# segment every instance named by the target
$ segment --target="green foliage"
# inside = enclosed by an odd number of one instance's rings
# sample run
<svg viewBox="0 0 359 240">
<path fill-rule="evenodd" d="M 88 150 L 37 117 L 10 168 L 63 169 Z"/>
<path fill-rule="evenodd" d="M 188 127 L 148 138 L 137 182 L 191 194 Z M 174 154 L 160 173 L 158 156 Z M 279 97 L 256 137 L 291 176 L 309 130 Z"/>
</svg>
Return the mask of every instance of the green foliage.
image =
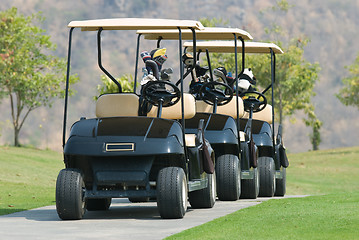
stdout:
<svg viewBox="0 0 359 240">
<path fill-rule="evenodd" d="M 313 127 L 316 121 L 318 121 L 317 125 L 322 123 L 317 118 L 314 112 L 314 107 L 310 99 L 315 96 L 314 85 L 318 79 L 318 75 L 320 68 L 318 63 L 311 64 L 303 58 L 304 48 L 306 41 L 293 40 L 287 48 L 283 48 L 284 55 L 276 55 L 276 81 L 274 89 L 274 103 L 276 115 L 276 119 L 281 124 L 286 116 L 292 116 L 297 110 L 303 110 L 308 118 L 304 119 L 307 126 Z M 257 87 L 263 89 L 270 85 L 271 79 L 270 55 L 264 55 L 246 54 L 246 67 L 251 68 L 257 80 Z M 213 68 L 223 66 L 229 71 L 234 72 L 235 67 L 234 58 L 234 54 L 211 53 L 211 63 Z M 271 103 L 271 95 L 267 92 L 267 99 Z M 276 44 L 282 46 L 281 41 Z"/>
<path fill-rule="evenodd" d="M 355 106 L 359 109 L 359 58 L 359 54 L 352 65 L 346 67 L 350 73 L 351 74 L 347 77 L 342 79 L 342 82 L 344 85 L 342 89 L 341 88 L 338 94 L 336 94 L 337 98 L 346 106 L 350 105 Z"/>
<path fill-rule="evenodd" d="M 312 146 L 312 150 L 314 151 L 319 150 L 319 146 L 321 142 L 321 140 L 320 129 L 323 123 L 319 120 L 317 119 L 313 119 L 314 121 L 312 124 L 311 122 L 309 126 L 312 126 L 312 133 L 310 134 L 310 138 Z"/>
<path fill-rule="evenodd" d="M 294 40 L 289 47 L 283 49 L 285 54 L 276 56 L 276 79 L 274 91 L 275 99 L 275 105 L 276 109 L 279 114 L 279 122 L 282 123 L 284 116 L 292 116 L 296 110 L 304 110 L 310 119 L 313 115 L 314 108 L 311 102 L 311 98 L 315 96 L 314 87 L 315 84 L 318 79 L 318 74 L 320 70 L 319 64 L 315 63 L 313 64 L 306 61 L 303 57 L 304 49 L 303 50 L 304 44 L 296 44 Z M 252 69 L 258 81 L 259 86 L 264 87 L 268 86 L 271 80 L 270 63 L 270 56 L 262 56 L 252 55 L 246 58 L 246 65 Z M 272 99 L 269 95 L 268 99 Z"/>
<path fill-rule="evenodd" d="M 102 75 L 101 78 L 102 85 L 98 85 L 97 88 L 98 95 L 93 97 L 96 101 L 100 95 L 108 93 L 118 93 L 118 86 L 110 79 L 106 76 Z M 119 78 L 115 79 L 121 84 L 122 90 L 122 92 L 133 92 L 134 86 L 133 76 L 130 74 L 124 74 Z"/>
<path fill-rule="evenodd" d="M 276 5 L 271 7 L 272 11 L 274 12 L 279 11 L 287 13 L 290 8 L 294 7 L 294 5 L 290 4 L 289 4 L 287 0 L 277 0 L 276 3 Z"/>
<path fill-rule="evenodd" d="M 44 21 L 38 13 L 28 17 L 18 13 L 16 7 L 0 13 L 0 97 L 9 97 L 11 106 L 12 120 L 14 128 L 14 133 L 15 147 L 20 145 L 18 137 L 20 131 L 29 113 L 40 106 L 51 106 L 53 98 L 62 98 L 64 95 L 64 84 L 66 65 L 66 60 L 47 54 L 55 50 L 56 46 L 50 42 L 50 36 L 45 35 L 45 31 L 35 25 L 35 23 Z M 70 80 L 72 84 L 79 79 L 73 75 Z"/>
<path fill-rule="evenodd" d="M 274 42 L 283 49 L 284 55 L 276 55 L 276 77 L 274 89 L 274 104 L 276 115 L 276 121 L 282 124 L 286 116 L 292 116 L 296 111 L 300 110 L 304 112 L 307 118 L 303 119 L 306 125 L 313 128 L 313 133 L 310 137 L 313 145 L 313 149 L 317 149 L 320 142 L 320 134 L 319 130 L 322 123 L 316 116 L 314 112 L 314 107 L 310 99 L 315 95 L 314 88 L 315 84 L 318 80 L 318 75 L 320 71 L 320 67 L 318 63 L 311 63 L 304 59 L 304 47 L 309 43 L 309 38 L 305 37 L 298 37 L 292 39 L 286 47 L 282 41 L 270 41 Z M 258 81 L 257 80 L 258 87 L 264 89 L 271 84 L 271 78 L 270 55 L 252 55 L 246 54 L 246 67 L 251 68 Z M 234 72 L 235 67 L 234 58 L 234 54 L 230 54 L 212 53 L 211 58 L 212 69 L 223 65 L 229 71 Z M 286 13 L 292 6 L 286 0 L 279 0 L 274 7 L 268 8 L 269 14 Z M 265 30 L 273 39 L 279 38 L 281 34 L 285 34 L 283 28 L 275 22 L 271 22 L 272 27 Z M 271 102 L 271 96 L 267 95 L 268 102 Z M 205 21 L 210 22 L 210 20 Z"/>
<path fill-rule="evenodd" d="M 224 26 L 229 24 L 229 21 L 226 21 L 221 18 L 214 18 L 210 19 L 206 18 L 202 18 L 198 21 L 200 21 L 204 27 L 211 27 Z"/>
</svg>

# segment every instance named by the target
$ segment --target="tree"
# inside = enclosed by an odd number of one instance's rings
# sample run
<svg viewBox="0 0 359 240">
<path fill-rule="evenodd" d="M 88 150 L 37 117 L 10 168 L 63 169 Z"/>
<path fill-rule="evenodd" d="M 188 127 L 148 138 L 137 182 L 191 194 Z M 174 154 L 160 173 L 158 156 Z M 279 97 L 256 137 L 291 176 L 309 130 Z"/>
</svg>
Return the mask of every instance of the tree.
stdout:
<svg viewBox="0 0 359 240">
<path fill-rule="evenodd" d="M 350 105 L 355 106 L 359 109 L 359 59 L 359 55 L 358 55 L 353 64 L 345 67 L 350 73 L 351 74 L 347 77 L 342 79 L 342 82 L 344 85 L 342 89 L 341 88 L 338 94 L 336 94 L 337 98 L 346 106 Z"/>
<path fill-rule="evenodd" d="M 102 74 L 101 79 L 102 85 L 98 85 L 97 88 L 98 96 L 95 96 L 94 99 L 97 100 L 99 95 L 110 93 L 117 93 L 118 91 L 118 86 L 110 79 L 106 76 Z M 121 84 L 122 90 L 124 92 L 133 92 L 134 86 L 133 78 L 131 74 L 124 74 L 119 78 L 115 79 Z"/>
<path fill-rule="evenodd" d="M 318 75 L 320 68 L 318 63 L 313 64 L 305 60 L 303 56 L 305 47 L 309 41 L 308 38 L 303 37 L 291 39 L 286 47 L 282 41 L 272 41 L 282 48 L 285 54 L 281 55 L 276 55 L 276 80 L 274 88 L 274 106 L 276 114 L 276 119 L 281 125 L 285 118 L 293 115 L 297 110 L 303 110 L 306 116 L 303 120 L 306 125 L 313 128 L 313 133 L 310 137 L 313 149 L 317 149 L 320 142 L 320 128 L 322 123 L 315 114 L 313 105 L 310 99 L 315 96 L 314 85 L 318 79 Z M 246 54 L 246 67 L 252 68 L 254 74 L 258 80 L 257 87 L 265 89 L 270 84 L 271 80 L 270 55 L 252 55 Z M 215 67 L 224 66 L 229 71 L 234 72 L 235 63 L 234 62 L 234 54 L 229 54 L 211 53 L 211 64 Z M 274 22 L 271 22 L 271 26 L 264 31 L 273 39 L 277 39 L 282 35 L 284 30 Z M 287 12 L 291 6 L 285 0 L 277 1 L 277 5 L 268 10 L 275 11 Z M 271 97 L 268 93 L 267 100 L 271 103 Z M 202 25 L 212 21 L 202 21 Z"/>
<path fill-rule="evenodd" d="M 38 13 L 28 17 L 18 13 L 17 8 L 12 8 L 8 10 L 0 13 L 0 98 L 8 97 L 10 101 L 12 123 L 14 128 L 14 146 L 20 146 L 19 138 L 19 134 L 27 118 L 32 111 L 41 106 L 47 106 L 51 107 L 53 98 L 64 96 L 64 88 L 66 64 L 65 60 L 48 54 L 56 49 L 55 45 L 51 43 L 50 36 L 45 35 L 45 31 L 35 25 L 35 23 L 39 23 L 44 20 Z M 71 76 L 70 81 L 72 84 L 79 79 L 75 76 Z"/>
</svg>

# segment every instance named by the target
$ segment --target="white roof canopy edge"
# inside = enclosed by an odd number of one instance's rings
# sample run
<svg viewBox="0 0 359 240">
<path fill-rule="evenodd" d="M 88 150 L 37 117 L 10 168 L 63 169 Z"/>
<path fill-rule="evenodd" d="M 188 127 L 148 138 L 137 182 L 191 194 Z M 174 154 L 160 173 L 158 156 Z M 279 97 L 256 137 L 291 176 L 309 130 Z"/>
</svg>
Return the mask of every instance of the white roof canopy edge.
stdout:
<svg viewBox="0 0 359 240">
<path fill-rule="evenodd" d="M 71 21 L 68 25 L 69 28 L 81 28 L 82 31 L 96 31 L 101 28 L 104 30 L 133 30 L 156 29 L 171 29 L 186 28 L 184 29 L 192 28 L 197 30 L 204 29 L 203 25 L 199 21 L 185 20 L 161 19 L 137 18 L 115 18 L 113 19 L 103 19 L 93 20 L 75 21 Z"/>
<path fill-rule="evenodd" d="M 196 42 L 196 50 L 205 52 L 206 48 L 210 52 L 233 53 L 234 53 L 234 42 L 232 41 L 207 41 L 203 42 Z M 270 49 L 272 49 L 275 54 L 282 54 L 284 53 L 282 49 L 280 47 L 273 43 L 255 42 L 246 42 L 245 45 L 245 53 L 253 53 L 266 54 L 270 53 Z M 193 43 L 191 42 L 185 42 L 183 45 L 185 48 L 186 46 L 188 51 L 193 51 Z M 238 52 L 242 51 L 242 47 L 240 43 L 239 42 L 237 45 Z"/>
<path fill-rule="evenodd" d="M 237 37 L 241 37 L 245 40 L 252 40 L 253 38 L 249 33 L 241 29 L 235 28 L 231 28 L 210 27 L 206 27 L 196 32 L 196 40 L 234 40 L 234 33 Z M 173 30 L 140 30 L 136 33 L 144 35 L 145 39 L 153 40 L 157 40 L 160 38 L 166 40 L 174 40 L 178 39 L 178 32 Z M 182 40 L 192 40 L 192 32 L 189 30 L 182 30 Z"/>
</svg>

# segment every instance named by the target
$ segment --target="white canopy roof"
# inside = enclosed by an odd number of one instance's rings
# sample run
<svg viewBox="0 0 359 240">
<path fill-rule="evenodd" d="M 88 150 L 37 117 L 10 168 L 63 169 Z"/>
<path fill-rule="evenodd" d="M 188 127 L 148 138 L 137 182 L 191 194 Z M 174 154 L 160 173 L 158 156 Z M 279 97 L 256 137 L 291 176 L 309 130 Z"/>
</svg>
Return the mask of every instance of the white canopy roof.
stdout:
<svg viewBox="0 0 359 240">
<path fill-rule="evenodd" d="M 105 19 L 91 20 L 77 21 L 73 21 L 68 24 L 68 27 L 81 28 L 82 31 L 98 31 L 101 27 L 105 30 L 132 30 L 155 29 L 177 29 L 178 27 L 186 29 L 193 28 L 199 30 L 204 28 L 202 24 L 198 21 L 186 20 L 160 19 L 133 18 L 132 18 L 116 18 L 112 19 Z"/>
<path fill-rule="evenodd" d="M 236 28 L 228 28 L 210 27 L 206 27 L 196 32 L 196 40 L 234 40 L 234 34 L 241 37 L 245 40 L 250 40 L 254 38 L 247 32 L 243 30 Z M 169 40 L 178 40 L 178 31 L 172 30 L 141 30 L 136 33 L 144 35 L 145 39 L 154 40 L 158 40 L 159 38 Z M 191 30 L 182 30 L 182 40 L 191 40 L 193 39 Z"/>
<path fill-rule="evenodd" d="M 235 46 L 233 41 L 205 41 L 203 42 L 196 42 L 196 50 L 204 52 L 207 48 L 209 52 L 226 53 L 234 53 L 234 50 Z M 250 53 L 269 54 L 271 49 L 277 54 L 281 54 L 283 53 L 282 49 L 275 44 L 274 43 L 252 42 L 245 42 L 245 53 Z M 193 43 L 191 42 L 184 42 L 183 46 L 188 48 L 188 51 L 193 51 Z M 242 44 L 241 42 L 237 42 L 237 51 L 240 53 L 242 50 Z"/>
</svg>

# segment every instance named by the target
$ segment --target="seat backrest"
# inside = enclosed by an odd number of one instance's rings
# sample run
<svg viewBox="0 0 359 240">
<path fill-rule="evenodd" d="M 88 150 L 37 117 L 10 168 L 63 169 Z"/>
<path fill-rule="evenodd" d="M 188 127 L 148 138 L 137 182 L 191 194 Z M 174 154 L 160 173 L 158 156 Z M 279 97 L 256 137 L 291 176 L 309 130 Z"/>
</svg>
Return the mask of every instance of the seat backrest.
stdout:
<svg viewBox="0 0 359 240">
<path fill-rule="evenodd" d="M 136 94 L 132 93 L 116 93 L 114 94 L 105 94 L 100 96 L 97 101 L 96 106 L 96 116 L 100 118 L 101 117 L 108 117 L 131 116 L 138 116 L 139 102 L 139 98 Z"/>
<path fill-rule="evenodd" d="M 264 121 L 269 123 L 270 125 L 272 122 L 272 106 L 268 104 L 267 104 L 265 108 L 261 111 L 259 112 L 253 113 L 253 119 L 256 120 Z M 243 117 L 244 118 L 248 119 L 249 117 L 249 113 L 247 112 L 246 111 Z"/>
<path fill-rule="evenodd" d="M 217 106 L 217 113 L 220 114 L 227 115 L 232 117 L 235 119 L 237 118 L 236 101 L 236 96 L 233 96 L 233 97 L 230 102 L 225 105 L 219 106 Z M 208 113 L 213 113 L 213 105 L 210 105 L 201 100 L 197 100 L 196 103 L 196 110 L 197 112 Z M 244 109 L 243 100 L 239 97 L 238 96 L 239 110 L 239 118 L 243 117 L 244 113 Z"/>
<path fill-rule="evenodd" d="M 190 94 L 189 93 L 185 93 L 183 94 L 184 100 L 184 117 L 185 119 L 189 119 L 194 117 L 196 112 L 195 98 Z M 181 100 L 174 105 L 169 107 L 163 107 L 162 109 L 162 113 L 161 118 L 170 119 L 181 119 L 182 115 Z M 158 107 L 154 106 L 153 106 L 151 110 L 147 115 L 149 117 L 157 117 L 157 113 Z"/>
</svg>

